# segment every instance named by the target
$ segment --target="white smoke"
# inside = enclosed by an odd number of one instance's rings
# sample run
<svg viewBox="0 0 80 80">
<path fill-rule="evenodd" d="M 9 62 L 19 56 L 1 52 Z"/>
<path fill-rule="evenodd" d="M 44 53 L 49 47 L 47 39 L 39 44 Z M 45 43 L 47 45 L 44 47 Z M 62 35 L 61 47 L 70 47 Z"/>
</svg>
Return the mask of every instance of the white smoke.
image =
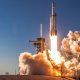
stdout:
<svg viewBox="0 0 80 80">
<path fill-rule="evenodd" d="M 80 72 L 80 32 L 76 31 L 75 32 L 69 31 L 69 33 L 68 34 L 66 39 L 65 37 L 62 41 L 62 45 L 61 48 L 62 54 L 65 58 L 65 60 L 66 60 L 64 64 L 65 68 L 64 71 L 64 75 L 69 76 L 76 76 L 76 72 Z M 80 73 L 77 74 L 80 75 Z"/>
<path fill-rule="evenodd" d="M 19 57 L 19 65 L 20 71 L 20 75 L 53 75 L 53 67 L 47 57 L 46 52 L 40 53 L 33 55 L 30 54 L 32 53 L 25 52 L 23 54 L 22 52 L 20 56 Z"/>
</svg>

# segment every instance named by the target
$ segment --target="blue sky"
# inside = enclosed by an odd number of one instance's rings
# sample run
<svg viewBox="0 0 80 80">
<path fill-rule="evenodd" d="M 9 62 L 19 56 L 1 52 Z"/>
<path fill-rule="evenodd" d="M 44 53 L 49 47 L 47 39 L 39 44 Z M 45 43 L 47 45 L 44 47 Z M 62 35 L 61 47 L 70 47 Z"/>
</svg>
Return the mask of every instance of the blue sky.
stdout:
<svg viewBox="0 0 80 80">
<path fill-rule="evenodd" d="M 49 47 L 49 26 L 51 11 L 51 6 L 52 0 L 0 0 L 0 74 L 3 74 L 8 71 L 12 74 L 14 74 L 14 70 L 17 69 L 18 69 L 18 58 L 20 54 L 20 53 L 28 51 L 28 52 L 35 53 L 34 47 L 30 42 L 29 44 L 29 40 L 35 40 L 38 36 L 39 38 L 39 31 L 41 22 L 43 25 L 43 35 L 48 43 L 47 44 Z M 66 36 L 69 31 L 69 30 L 76 31 L 80 31 L 80 0 L 54 0 L 56 4 L 57 22 L 57 28 L 60 41 L 64 38 L 62 37 L 66 37 Z"/>
</svg>

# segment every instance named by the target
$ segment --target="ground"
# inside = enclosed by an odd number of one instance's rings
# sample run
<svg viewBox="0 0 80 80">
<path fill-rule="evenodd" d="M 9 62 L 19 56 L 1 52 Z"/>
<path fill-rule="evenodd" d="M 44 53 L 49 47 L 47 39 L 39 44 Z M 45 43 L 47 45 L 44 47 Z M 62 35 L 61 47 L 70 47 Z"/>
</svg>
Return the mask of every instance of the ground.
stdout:
<svg viewBox="0 0 80 80">
<path fill-rule="evenodd" d="M 28 75 L 24 76 L 16 75 L 0 75 L 0 80 L 76 80 L 71 78 L 65 77 L 67 78 L 55 77 L 49 76 L 37 75 Z"/>
</svg>

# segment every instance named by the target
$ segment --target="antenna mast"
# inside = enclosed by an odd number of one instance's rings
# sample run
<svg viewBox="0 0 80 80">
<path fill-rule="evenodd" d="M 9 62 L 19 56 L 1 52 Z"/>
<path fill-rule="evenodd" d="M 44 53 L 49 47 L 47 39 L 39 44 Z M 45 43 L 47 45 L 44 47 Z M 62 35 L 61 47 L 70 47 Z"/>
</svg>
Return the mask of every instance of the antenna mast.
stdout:
<svg viewBox="0 0 80 80">
<path fill-rule="evenodd" d="M 40 36 L 42 39 L 42 24 L 40 24 Z"/>
</svg>

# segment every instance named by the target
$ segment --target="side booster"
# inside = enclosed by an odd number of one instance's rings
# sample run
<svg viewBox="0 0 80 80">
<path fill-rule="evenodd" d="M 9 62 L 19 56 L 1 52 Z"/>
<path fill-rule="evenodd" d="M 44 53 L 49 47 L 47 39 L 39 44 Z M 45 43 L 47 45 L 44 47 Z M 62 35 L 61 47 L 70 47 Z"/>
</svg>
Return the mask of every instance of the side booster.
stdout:
<svg viewBox="0 0 80 80">
<path fill-rule="evenodd" d="M 56 16 L 55 9 L 55 5 L 53 1 L 52 6 L 52 13 L 50 19 L 50 35 L 52 36 L 57 35 L 56 22 Z"/>
</svg>

